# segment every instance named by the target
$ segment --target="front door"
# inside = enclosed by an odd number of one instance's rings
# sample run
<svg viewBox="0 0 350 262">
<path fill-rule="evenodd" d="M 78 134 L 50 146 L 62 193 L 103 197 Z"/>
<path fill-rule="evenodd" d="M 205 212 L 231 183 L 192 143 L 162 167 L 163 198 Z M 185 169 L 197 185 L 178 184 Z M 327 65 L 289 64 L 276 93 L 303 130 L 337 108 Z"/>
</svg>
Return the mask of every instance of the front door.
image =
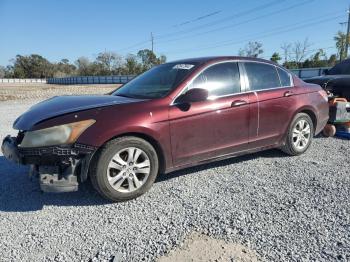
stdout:
<svg viewBox="0 0 350 262">
<path fill-rule="evenodd" d="M 180 166 L 201 161 L 237 151 L 246 150 L 249 137 L 249 95 L 241 93 L 241 84 L 239 71 L 237 63 L 233 62 L 226 62 L 213 65 L 205 70 L 195 78 L 183 92 L 193 88 L 206 88 L 209 92 L 209 97 L 206 101 L 191 103 L 190 107 L 185 110 L 175 103 L 170 108 L 169 114 L 171 139 L 173 161 L 175 166 Z"/>
</svg>

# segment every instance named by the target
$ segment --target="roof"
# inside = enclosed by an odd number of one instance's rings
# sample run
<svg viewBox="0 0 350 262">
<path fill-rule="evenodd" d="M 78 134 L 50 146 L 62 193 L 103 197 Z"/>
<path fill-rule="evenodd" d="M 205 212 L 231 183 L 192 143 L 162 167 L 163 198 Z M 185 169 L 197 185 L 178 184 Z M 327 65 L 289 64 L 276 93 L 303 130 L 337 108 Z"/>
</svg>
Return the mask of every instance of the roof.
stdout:
<svg viewBox="0 0 350 262">
<path fill-rule="evenodd" d="M 268 60 L 257 58 L 248 57 L 236 56 L 213 56 L 211 57 L 204 57 L 192 58 L 184 59 L 173 61 L 170 62 L 174 63 L 206 63 L 224 60 L 247 60 L 252 61 L 263 62 L 272 64 L 276 64 L 273 62 Z"/>
</svg>

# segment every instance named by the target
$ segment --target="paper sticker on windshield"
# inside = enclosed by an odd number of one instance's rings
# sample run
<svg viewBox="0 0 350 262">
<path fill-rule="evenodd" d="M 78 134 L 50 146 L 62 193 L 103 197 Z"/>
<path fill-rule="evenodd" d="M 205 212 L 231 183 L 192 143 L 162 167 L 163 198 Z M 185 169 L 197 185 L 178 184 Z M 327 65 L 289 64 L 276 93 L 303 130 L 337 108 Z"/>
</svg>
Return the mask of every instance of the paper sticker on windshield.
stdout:
<svg viewBox="0 0 350 262">
<path fill-rule="evenodd" d="M 195 66 L 191 64 L 178 64 L 174 66 L 173 69 L 180 69 L 189 70 Z"/>
</svg>

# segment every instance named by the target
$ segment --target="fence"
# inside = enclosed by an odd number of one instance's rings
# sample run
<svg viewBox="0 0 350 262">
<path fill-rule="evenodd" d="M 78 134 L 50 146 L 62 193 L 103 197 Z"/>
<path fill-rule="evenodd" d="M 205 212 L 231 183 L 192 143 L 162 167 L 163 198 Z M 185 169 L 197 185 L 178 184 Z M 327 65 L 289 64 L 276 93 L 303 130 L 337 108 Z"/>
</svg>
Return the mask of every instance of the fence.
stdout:
<svg viewBox="0 0 350 262">
<path fill-rule="evenodd" d="M 46 83 L 46 79 L 12 79 L 4 78 L 0 78 L 0 83 Z"/>
<path fill-rule="evenodd" d="M 123 84 L 129 81 L 135 77 L 134 75 L 126 75 L 124 76 L 87 76 L 65 77 L 59 78 L 37 79 L 0 79 L 0 83 L 38 83 L 59 84 L 63 85 L 84 84 Z M 322 75 L 328 67 L 322 67 L 320 68 L 311 68 L 293 69 L 289 70 L 295 74 L 302 79 L 309 78 Z"/>
<path fill-rule="evenodd" d="M 317 76 L 319 76 L 323 75 L 326 69 L 329 69 L 329 67 L 323 67 L 319 68 L 309 68 L 293 69 L 289 70 L 291 71 L 300 78 L 303 79 L 309 78 Z"/>
<path fill-rule="evenodd" d="M 135 77 L 136 76 L 130 75 L 126 75 L 124 76 L 94 76 L 74 77 L 53 78 L 48 78 L 47 81 L 48 84 L 60 84 L 64 85 L 79 84 L 123 84 L 129 81 Z"/>
</svg>

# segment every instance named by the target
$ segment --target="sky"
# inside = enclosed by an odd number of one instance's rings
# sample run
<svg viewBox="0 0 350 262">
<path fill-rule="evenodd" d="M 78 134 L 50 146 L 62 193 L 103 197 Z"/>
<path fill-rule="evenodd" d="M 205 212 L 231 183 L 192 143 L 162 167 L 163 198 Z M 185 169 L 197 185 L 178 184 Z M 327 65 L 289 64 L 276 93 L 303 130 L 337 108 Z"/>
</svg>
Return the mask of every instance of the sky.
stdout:
<svg viewBox="0 0 350 262">
<path fill-rule="evenodd" d="M 124 56 L 145 48 L 151 48 L 151 31 L 154 37 L 154 50 L 157 55 L 163 54 L 167 56 L 168 61 L 184 58 L 221 55 L 235 55 L 250 41 L 257 41 L 263 44 L 263 58 L 270 58 L 272 53 L 276 51 L 282 55 L 281 44 L 292 43 L 308 38 L 311 52 L 323 47 L 328 55 L 336 53 L 335 44 L 333 38 L 337 31 L 346 31 L 346 24 L 339 24 L 348 20 L 347 10 L 350 4 L 350 0 L 223 0 L 178 0 L 174 1 L 150 0 L 146 1 L 138 0 L 117 1 L 105 0 L 0 0 L 0 65 L 7 66 L 16 55 L 40 54 L 54 63 L 66 57 L 73 63 L 78 57 L 85 56 L 92 60 L 102 51 L 112 51 Z"/>
</svg>

